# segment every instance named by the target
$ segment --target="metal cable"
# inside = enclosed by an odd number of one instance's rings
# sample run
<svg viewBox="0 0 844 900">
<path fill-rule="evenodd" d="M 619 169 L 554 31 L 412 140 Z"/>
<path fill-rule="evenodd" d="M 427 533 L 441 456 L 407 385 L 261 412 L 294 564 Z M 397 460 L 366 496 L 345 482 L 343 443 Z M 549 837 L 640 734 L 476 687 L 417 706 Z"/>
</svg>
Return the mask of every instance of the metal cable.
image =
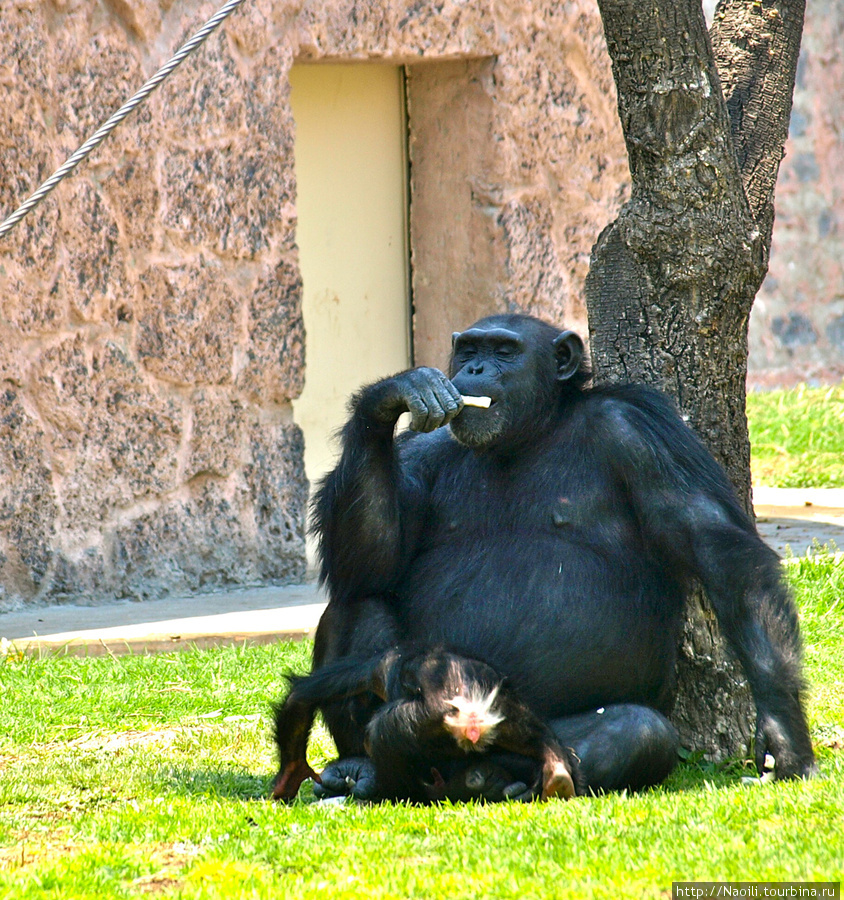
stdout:
<svg viewBox="0 0 844 900">
<path fill-rule="evenodd" d="M 164 81 L 181 62 L 203 43 L 210 34 L 241 4 L 244 0 L 229 0 L 193 37 L 189 39 L 167 63 L 153 76 L 116 112 L 46 181 L 10 216 L 0 226 L 0 240 L 25 216 L 33 209 L 137 107 Z"/>
</svg>

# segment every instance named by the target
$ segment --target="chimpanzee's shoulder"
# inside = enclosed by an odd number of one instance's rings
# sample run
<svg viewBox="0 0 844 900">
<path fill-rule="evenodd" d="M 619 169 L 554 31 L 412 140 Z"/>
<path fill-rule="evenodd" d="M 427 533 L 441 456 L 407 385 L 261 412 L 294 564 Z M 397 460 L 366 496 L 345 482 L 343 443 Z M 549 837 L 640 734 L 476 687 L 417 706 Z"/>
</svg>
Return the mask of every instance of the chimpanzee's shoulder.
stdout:
<svg viewBox="0 0 844 900">
<path fill-rule="evenodd" d="M 634 383 L 600 385 L 585 389 L 582 393 L 585 402 L 596 409 L 611 410 L 638 410 L 672 417 L 676 419 L 679 415 L 677 407 L 673 399 L 664 392 L 644 384 Z"/>
<path fill-rule="evenodd" d="M 663 392 L 643 384 L 623 384 L 603 385 L 584 390 L 581 396 L 582 410 L 585 417 L 601 431 L 608 429 L 619 439 L 626 435 L 676 441 L 678 433 L 684 434 L 689 431 L 673 399 Z"/>
<path fill-rule="evenodd" d="M 605 448 L 618 467 L 632 477 L 649 472 L 714 496 L 737 508 L 733 490 L 724 471 L 679 411 L 672 398 L 658 390 L 638 383 L 597 387 L 584 393 L 584 400 L 594 416 L 592 434 L 595 443 Z"/>
</svg>

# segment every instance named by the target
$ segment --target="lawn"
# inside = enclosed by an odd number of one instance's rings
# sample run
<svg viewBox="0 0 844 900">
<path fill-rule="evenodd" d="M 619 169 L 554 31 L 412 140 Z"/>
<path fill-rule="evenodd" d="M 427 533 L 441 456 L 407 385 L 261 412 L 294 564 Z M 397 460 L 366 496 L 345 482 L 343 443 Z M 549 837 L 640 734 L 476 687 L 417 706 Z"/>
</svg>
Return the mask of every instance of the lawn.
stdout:
<svg viewBox="0 0 844 900">
<path fill-rule="evenodd" d="M 312 803 L 307 795 L 289 808 L 266 801 L 273 769 L 267 709 L 281 689 L 281 672 L 307 666 L 308 644 L 238 647 L 147 656 L 31 658 L 7 655 L 0 667 L 0 896 L 12 898 L 197 897 L 497 897 L 664 897 L 673 880 L 839 880 L 844 862 L 844 561 L 822 554 L 787 564 L 803 616 L 811 727 L 817 743 L 822 776 L 810 782 L 749 787 L 740 780 L 751 772 L 739 760 L 724 766 L 685 763 L 665 786 L 638 796 L 611 796 L 532 805 L 450 806 L 435 808 L 329 806 Z M 313 764 L 320 765 L 332 751 L 323 731 L 313 743 Z"/>
<path fill-rule="evenodd" d="M 282 672 L 307 668 L 310 644 L 233 647 L 148 656 L 81 657 L 0 655 L 0 898 L 110 898 L 114 897 L 255 898 L 423 898 L 670 897 L 671 881 L 838 881 L 844 862 L 844 558 L 822 553 L 785 564 L 802 615 L 810 722 L 822 773 L 813 781 L 760 786 L 741 782 L 752 770 L 740 759 L 721 766 L 685 762 L 664 786 L 637 796 L 619 795 L 526 805 L 412 807 L 316 804 L 306 788 L 297 803 L 286 807 L 266 800 L 274 767 L 267 707 L 282 691 Z M 836 415 L 813 409 L 815 394 L 807 391 L 777 413 L 781 395 L 752 395 L 752 433 L 774 434 L 784 421 L 814 416 L 798 443 L 782 443 L 777 472 L 821 446 L 818 421 L 844 446 L 843 394 L 828 396 Z M 840 455 L 830 449 L 819 475 L 820 484 L 843 484 Z M 310 751 L 316 768 L 333 755 L 329 739 L 319 728 Z"/>
<path fill-rule="evenodd" d="M 751 393 L 746 400 L 752 449 L 752 470 L 755 484 L 782 487 L 844 487 L 844 383 L 835 387 L 815 388 L 799 386 L 791 390 Z"/>
</svg>

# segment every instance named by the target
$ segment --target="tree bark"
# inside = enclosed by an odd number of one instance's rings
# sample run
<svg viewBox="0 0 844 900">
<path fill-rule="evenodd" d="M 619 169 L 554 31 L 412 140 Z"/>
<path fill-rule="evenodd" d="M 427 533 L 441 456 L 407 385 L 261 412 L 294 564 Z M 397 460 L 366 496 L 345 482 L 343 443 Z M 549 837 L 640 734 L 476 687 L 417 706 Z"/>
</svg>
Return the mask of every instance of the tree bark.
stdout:
<svg viewBox="0 0 844 900">
<path fill-rule="evenodd" d="M 710 36 L 699 0 L 598 0 L 618 94 L 618 107 L 628 152 L 632 182 L 631 199 L 595 243 L 585 288 L 596 381 L 635 381 L 656 385 L 674 396 L 682 412 L 727 471 L 748 511 L 751 507 L 750 453 L 745 410 L 748 319 L 752 303 L 766 273 L 773 221 L 773 194 L 787 132 L 806 0 L 720 0 Z M 680 689 L 674 715 L 684 746 L 718 757 L 745 752 L 751 731 L 752 701 L 740 668 L 726 652 L 710 609 L 699 594 L 691 601 L 678 671 Z"/>
</svg>

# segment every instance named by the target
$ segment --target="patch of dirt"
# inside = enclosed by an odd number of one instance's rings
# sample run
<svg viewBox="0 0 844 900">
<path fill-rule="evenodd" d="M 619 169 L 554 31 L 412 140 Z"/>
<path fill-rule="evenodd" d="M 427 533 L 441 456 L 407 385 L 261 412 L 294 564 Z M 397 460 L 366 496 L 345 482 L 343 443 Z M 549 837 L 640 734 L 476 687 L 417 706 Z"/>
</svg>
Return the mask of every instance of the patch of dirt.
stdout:
<svg viewBox="0 0 844 900">
<path fill-rule="evenodd" d="M 0 871 L 12 871 L 28 867 L 49 858 L 54 858 L 78 851 L 83 845 L 68 839 L 67 834 L 68 829 L 56 829 L 46 833 L 19 832 L 15 837 L 17 843 L 10 847 L 0 847 Z"/>
<path fill-rule="evenodd" d="M 183 882 L 181 874 L 186 865 L 195 858 L 200 849 L 194 845 L 181 843 L 151 845 L 150 850 L 151 861 L 157 867 L 157 871 L 132 881 L 131 886 L 143 894 L 154 894 L 175 889 L 181 886 Z"/>
<path fill-rule="evenodd" d="M 142 894 L 154 894 L 172 890 L 182 886 L 182 870 L 200 853 L 200 848 L 192 844 L 178 843 L 162 843 L 158 844 L 131 844 L 131 852 L 149 861 L 156 871 L 133 880 L 126 885 Z M 60 857 L 79 854 L 94 849 L 97 845 L 90 842 L 81 843 L 68 838 L 64 828 L 45 834 L 22 833 L 17 836 L 17 845 L 10 847 L 0 847 L 0 872 L 11 872 L 28 869 L 37 865 L 48 865 Z"/>
<path fill-rule="evenodd" d="M 153 745 L 168 745 L 173 743 L 183 731 L 175 729 L 163 729 L 161 730 L 138 730 L 115 733 L 105 733 L 91 732 L 68 742 L 67 746 L 87 751 L 109 751 L 113 752 L 132 747 L 139 747 Z"/>
</svg>

